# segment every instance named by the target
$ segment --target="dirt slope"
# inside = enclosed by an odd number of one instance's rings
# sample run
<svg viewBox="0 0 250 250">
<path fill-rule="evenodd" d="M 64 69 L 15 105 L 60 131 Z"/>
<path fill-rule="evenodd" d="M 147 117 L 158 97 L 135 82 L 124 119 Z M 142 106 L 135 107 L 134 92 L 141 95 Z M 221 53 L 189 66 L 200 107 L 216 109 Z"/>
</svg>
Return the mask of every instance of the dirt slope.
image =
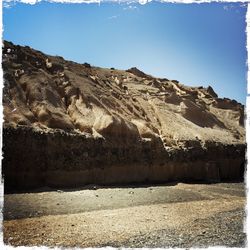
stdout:
<svg viewBox="0 0 250 250">
<path fill-rule="evenodd" d="M 39 185 L 76 186 L 92 183 L 105 184 L 144 182 L 163 182 L 177 180 L 204 180 L 237 179 L 242 176 L 245 158 L 244 106 L 234 100 L 218 98 L 212 87 L 187 87 L 175 80 L 162 79 L 151 76 L 134 67 L 128 70 L 105 69 L 92 66 L 87 63 L 81 64 L 65 60 L 61 57 L 53 57 L 27 47 L 18 46 L 5 41 L 3 51 L 4 88 L 3 99 L 4 113 L 3 150 L 4 154 L 3 169 L 7 186 L 35 186 Z"/>
<path fill-rule="evenodd" d="M 174 146 L 181 140 L 210 140 L 228 143 L 244 142 L 244 130 L 243 126 L 244 116 L 244 110 L 242 105 L 233 100 L 217 98 L 216 94 L 211 87 L 206 88 L 200 87 L 187 87 L 177 81 L 157 78 L 147 75 L 134 67 L 126 71 L 94 67 L 87 64 L 79 64 L 65 60 L 60 57 L 52 57 L 27 47 L 16 46 L 9 42 L 5 42 L 3 52 L 3 63 L 5 83 L 3 102 L 5 123 L 12 125 L 22 125 L 45 129 L 50 128 L 55 129 L 74 130 L 80 133 L 86 133 L 92 136 L 115 137 L 122 141 L 129 138 L 140 138 L 149 139 L 160 138 L 166 146 Z"/>
</svg>

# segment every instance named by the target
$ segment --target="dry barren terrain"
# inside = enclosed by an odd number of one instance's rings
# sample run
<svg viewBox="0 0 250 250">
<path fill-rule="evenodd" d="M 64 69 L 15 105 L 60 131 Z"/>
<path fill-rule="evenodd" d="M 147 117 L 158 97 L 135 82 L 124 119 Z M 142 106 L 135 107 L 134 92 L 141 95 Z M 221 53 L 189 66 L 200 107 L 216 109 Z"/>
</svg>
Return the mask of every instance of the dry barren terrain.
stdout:
<svg viewBox="0 0 250 250">
<path fill-rule="evenodd" d="M 187 86 L 177 80 L 151 76 L 134 67 L 126 70 L 97 67 L 89 64 L 69 61 L 59 56 L 51 56 L 26 46 L 15 45 L 11 42 L 3 41 L 3 75 L 4 79 L 3 100 L 4 123 L 3 128 L 3 150 L 4 156 L 2 166 L 5 185 L 3 233 L 5 243 L 15 246 L 23 245 L 27 246 L 96 247 L 106 246 L 123 247 L 167 247 L 220 246 L 243 247 L 245 243 L 245 234 L 243 228 L 245 200 L 244 183 L 236 182 L 243 179 L 245 167 L 245 150 L 244 105 L 228 98 L 219 98 L 212 86 Z M 214 184 L 196 184 L 201 182 Z"/>
<path fill-rule="evenodd" d="M 3 68 L 4 78 L 3 101 L 4 122 L 3 135 L 3 174 L 5 178 L 5 190 L 28 188 L 37 188 L 45 186 L 62 188 L 77 187 L 90 184 L 109 185 L 121 185 L 135 183 L 148 183 L 180 181 L 237 181 L 243 178 L 245 159 L 244 105 L 228 98 L 219 98 L 211 86 L 187 86 L 177 80 L 151 76 L 134 67 L 126 70 L 102 68 L 85 63 L 78 63 L 66 60 L 59 56 L 51 56 L 26 46 L 15 45 L 4 40 L 3 55 Z"/>
<path fill-rule="evenodd" d="M 71 247 L 75 246 L 82 247 L 98 247 L 102 246 L 125 247 L 170 247 L 217 246 L 244 247 L 246 235 L 243 230 L 245 199 L 244 183 L 196 184 L 173 183 L 168 185 L 156 186 L 126 187 L 98 187 L 93 186 L 76 190 L 39 190 L 29 193 L 6 194 L 4 208 L 4 242 L 15 246 L 22 245 L 38 245 Z"/>
</svg>

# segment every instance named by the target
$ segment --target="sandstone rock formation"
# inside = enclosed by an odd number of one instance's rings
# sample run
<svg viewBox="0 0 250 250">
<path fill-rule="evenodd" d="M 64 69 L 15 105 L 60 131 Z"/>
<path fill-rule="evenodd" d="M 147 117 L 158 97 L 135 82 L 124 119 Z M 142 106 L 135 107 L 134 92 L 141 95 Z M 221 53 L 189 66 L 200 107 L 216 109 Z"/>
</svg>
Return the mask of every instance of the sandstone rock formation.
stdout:
<svg viewBox="0 0 250 250">
<path fill-rule="evenodd" d="M 3 50 L 4 87 L 3 92 L 4 120 L 4 128 L 3 132 L 4 148 L 3 172 L 5 177 L 5 182 L 8 187 L 17 187 L 46 185 L 65 186 L 76 186 L 91 183 L 103 184 L 156 181 L 237 179 L 241 176 L 245 160 L 244 106 L 234 100 L 218 98 L 212 87 L 187 87 L 177 81 L 152 77 L 135 68 L 127 70 L 108 69 L 91 66 L 87 63 L 81 64 L 65 60 L 61 57 L 47 55 L 27 47 L 17 46 L 5 40 Z"/>
</svg>

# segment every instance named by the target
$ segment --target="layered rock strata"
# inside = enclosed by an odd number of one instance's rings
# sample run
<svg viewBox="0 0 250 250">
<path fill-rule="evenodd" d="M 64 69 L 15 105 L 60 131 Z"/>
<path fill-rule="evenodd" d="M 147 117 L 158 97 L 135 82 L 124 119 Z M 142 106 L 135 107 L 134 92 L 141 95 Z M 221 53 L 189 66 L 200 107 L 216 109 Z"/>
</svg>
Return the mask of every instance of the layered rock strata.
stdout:
<svg viewBox="0 0 250 250">
<path fill-rule="evenodd" d="M 242 177 L 244 169 L 245 153 L 244 106 L 234 100 L 218 98 L 212 87 L 187 87 L 175 80 L 156 78 L 146 74 L 136 68 L 132 68 L 127 71 L 94 67 L 87 63 L 80 64 L 65 60 L 61 57 L 49 56 L 28 47 L 16 46 L 9 42 L 4 42 L 3 53 L 4 86 L 3 93 L 4 118 L 3 139 L 3 171 L 6 188 L 36 187 L 40 186 L 75 187 L 87 184 L 116 184 L 175 181 L 213 181 L 238 179 Z"/>
</svg>

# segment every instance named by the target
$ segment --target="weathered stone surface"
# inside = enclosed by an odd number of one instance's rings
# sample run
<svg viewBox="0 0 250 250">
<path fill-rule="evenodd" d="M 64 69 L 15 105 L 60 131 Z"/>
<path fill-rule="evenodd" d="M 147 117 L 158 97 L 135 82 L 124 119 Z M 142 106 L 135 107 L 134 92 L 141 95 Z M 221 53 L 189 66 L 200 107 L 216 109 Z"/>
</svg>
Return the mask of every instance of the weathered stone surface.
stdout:
<svg viewBox="0 0 250 250">
<path fill-rule="evenodd" d="M 242 177 L 242 167 L 244 163 L 244 145 L 236 145 L 208 144 L 206 148 L 191 148 L 185 151 L 179 149 L 168 151 L 156 145 L 154 141 L 141 141 L 134 144 L 114 144 L 107 142 L 102 138 L 95 138 L 87 137 L 83 135 L 66 133 L 63 131 L 54 131 L 50 132 L 36 131 L 32 128 L 22 127 L 17 129 L 10 127 L 4 129 L 3 135 L 4 145 L 3 173 L 6 186 L 6 189 L 17 188 L 27 188 L 45 186 L 70 187 L 75 187 L 93 183 L 100 184 L 116 184 L 175 181 L 205 181 L 238 180 Z"/>
<path fill-rule="evenodd" d="M 239 179 L 244 169 L 245 151 L 244 106 L 234 100 L 220 99 L 211 87 L 187 87 L 175 80 L 161 79 L 150 76 L 135 68 L 126 71 L 113 69 L 105 69 L 92 66 L 88 63 L 80 64 L 65 60 L 61 57 L 49 56 L 28 47 L 16 46 L 9 42 L 4 42 L 3 53 L 4 86 L 3 93 L 4 119 L 3 142 L 3 171 L 6 188 L 34 187 L 43 185 L 60 186 L 77 186 L 91 183 L 104 184 L 117 184 L 141 182 L 162 182 L 178 180 L 196 181 L 205 180 L 213 181 Z"/>
</svg>

